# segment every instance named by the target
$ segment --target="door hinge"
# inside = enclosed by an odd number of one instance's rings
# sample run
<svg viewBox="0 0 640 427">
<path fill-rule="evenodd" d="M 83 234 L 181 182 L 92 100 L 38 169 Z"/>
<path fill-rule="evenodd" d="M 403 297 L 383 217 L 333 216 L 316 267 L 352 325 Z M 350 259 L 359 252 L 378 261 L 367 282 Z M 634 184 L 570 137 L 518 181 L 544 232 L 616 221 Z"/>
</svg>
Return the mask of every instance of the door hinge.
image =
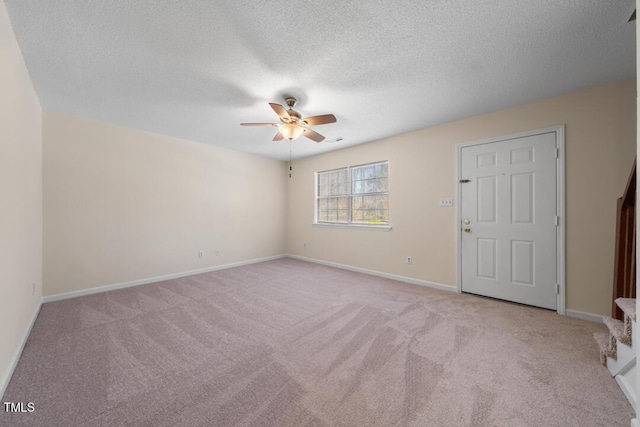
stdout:
<svg viewBox="0 0 640 427">
<path fill-rule="evenodd" d="M 560 286 L 558 282 L 556 285 L 556 294 L 559 295 L 560 293 Z"/>
<path fill-rule="evenodd" d="M 560 154 L 560 149 L 558 148 L 556 148 L 555 154 L 555 158 L 558 159 Z"/>
<path fill-rule="evenodd" d="M 559 216 L 556 215 L 554 219 L 555 226 L 559 226 L 560 224 L 560 220 Z"/>
</svg>

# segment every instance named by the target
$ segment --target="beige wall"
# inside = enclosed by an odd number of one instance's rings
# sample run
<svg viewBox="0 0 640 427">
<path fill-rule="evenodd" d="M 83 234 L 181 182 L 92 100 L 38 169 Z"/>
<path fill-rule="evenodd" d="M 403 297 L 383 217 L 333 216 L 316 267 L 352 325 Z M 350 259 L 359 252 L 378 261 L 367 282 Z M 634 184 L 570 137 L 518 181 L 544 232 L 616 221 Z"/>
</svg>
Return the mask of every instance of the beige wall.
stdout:
<svg viewBox="0 0 640 427">
<path fill-rule="evenodd" d="M 2 395 L 21 347 L 22 341 L 38 308 L 41 295 L 42 273 L 42 143 L 41 121 L 42 112 L 8 18 L 4 2 L 0 1 L 0 218 L 0 396 Z"/>
<path fill-rule="evenodd" d="M 43 118 L 44 230 L 44 294 L 49 295 L 150 278 L 285 253 L 286 166 L 282 162 L 198 143 L 182 140 L 45 110 Z M 204 251 L 204 258 L 198 258 L 198 251 Z"/>
<path fill-rule="evenodd" d="M 631 80 L 595 88 L 437 126 L 350 148 L 304 159 L 294 162 L 294 176 L 289 182 L 287 245 L 288 253 L 454 286 L 457 280 L 457 260 L 455 208 L 442 208 L 437 205 L 440 198 L 455 197 L 455 145 L 460 143 L 536 129 L 566 124 L 567 296 L 567 309 L 603 315 L 610 315 L 613 267 L 616 200 L 622 193 L 636 152 L 636 80 Z M 322 170 L 388 159 L 390 163 L 390 214 L 393 229 L 389 232 L 312 226 L 314 215 L 314 171 Z M 413 256 L 413 265 L 407 265 L 404 258 L 408 255 Z"/>
</svg>

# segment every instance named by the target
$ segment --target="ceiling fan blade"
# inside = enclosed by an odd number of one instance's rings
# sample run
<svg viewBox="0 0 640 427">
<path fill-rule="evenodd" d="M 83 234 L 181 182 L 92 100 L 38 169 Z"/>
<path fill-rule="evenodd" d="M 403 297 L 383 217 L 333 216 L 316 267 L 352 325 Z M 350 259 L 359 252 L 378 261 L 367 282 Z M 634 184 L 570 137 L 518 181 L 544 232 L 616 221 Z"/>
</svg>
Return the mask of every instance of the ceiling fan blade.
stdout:
<svg viewBox="0 0 640 427">
<path fill-rule="evenodd" d="M 324 124 L 335 123 L 336 121 L 336 117 L 332 114 L 326 114 L 324 115 L 314 116 L 303 119 L 303 120 L 306 124 L 307 125 L 320 125 Z"/>
<path fill-rule="evenodd" d="M 274 123 L 240 123 L 241 126 L 279 126 L 278 124 Z"/>
<path fill-rule="evenodd" d="M 282 119 L 290 120 L 290 117 L 287 111 L 282 105 L 274 103 L 269 103 L 269 104 L 278 116 Z"/>
<path fill-rule="evenodd" d="M 304 128 L 303 135 L 308 138 L 314 141 L 319 142 L 324 141 L 325 137 L 314 131 L 310 129 L 306 128 Z"/>
<path fill-rule="evenodd" d="M 284 135 L 280 132 L 279 132 L 274 136 L 273 141 L 279 141 L 283 139 L 284 139 Z"/>
</svg>

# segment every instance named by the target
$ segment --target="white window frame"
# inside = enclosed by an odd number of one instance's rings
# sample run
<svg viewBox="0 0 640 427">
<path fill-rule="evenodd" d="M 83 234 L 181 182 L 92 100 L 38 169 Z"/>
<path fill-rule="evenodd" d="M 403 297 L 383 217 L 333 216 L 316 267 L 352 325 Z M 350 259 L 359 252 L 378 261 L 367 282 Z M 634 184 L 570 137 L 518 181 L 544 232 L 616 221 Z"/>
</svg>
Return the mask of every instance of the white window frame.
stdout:
<svg viewBox="0 0 640 427">
<path fill-rule="evenodd" d="M 352 194 L 352 169 L 360 167 L 381 164 L 387 164 L 387 191 L 380 193 L 373 193 L 357 194 L 356 196 L 379 194 L 387 195 L 390 198 L 391 191 L 390 186 L 390 163 L 386 160 L 347 166 L 333 169 L 329 169 L 315 172 L 314 187 L 314 226 L 356 229 L 365 229 L 387 231 L 391 231 L 391 210 L 389 207 L 389 219 L 388 224 L 364 224 L 352 222 L 352 211 L 351 207 L 354 194 Z M 349 197 L 349 207 L 348 211 L 349 223 L 323 222 L 318 221 L 318 210 L 320 197 L 318 193 L 319 181 L 319 175 L 323 173 L 341 170 L 347 169 L 348 173 L 348 180 L 349 194 L 344 196 Z"/>
</svg>

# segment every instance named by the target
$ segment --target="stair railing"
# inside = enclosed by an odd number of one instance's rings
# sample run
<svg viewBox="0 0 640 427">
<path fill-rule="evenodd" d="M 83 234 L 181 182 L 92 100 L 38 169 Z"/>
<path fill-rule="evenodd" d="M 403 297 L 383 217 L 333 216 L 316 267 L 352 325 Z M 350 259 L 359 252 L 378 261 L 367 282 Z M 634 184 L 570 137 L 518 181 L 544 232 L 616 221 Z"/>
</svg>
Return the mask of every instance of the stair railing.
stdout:
<svg viewBox="0 0 640 427">
<path fill-rule="evenodd" d="M 617 216 L 614 270 L 612 316 L 619 320 L 624 320 L 624 314 L 614 301 L 618 298 L 636 298 L 636 292 L 636 213 L 636 159 L 633 164 L 632 168 L 623 196 L 617 200 Z"/>
</svg>

